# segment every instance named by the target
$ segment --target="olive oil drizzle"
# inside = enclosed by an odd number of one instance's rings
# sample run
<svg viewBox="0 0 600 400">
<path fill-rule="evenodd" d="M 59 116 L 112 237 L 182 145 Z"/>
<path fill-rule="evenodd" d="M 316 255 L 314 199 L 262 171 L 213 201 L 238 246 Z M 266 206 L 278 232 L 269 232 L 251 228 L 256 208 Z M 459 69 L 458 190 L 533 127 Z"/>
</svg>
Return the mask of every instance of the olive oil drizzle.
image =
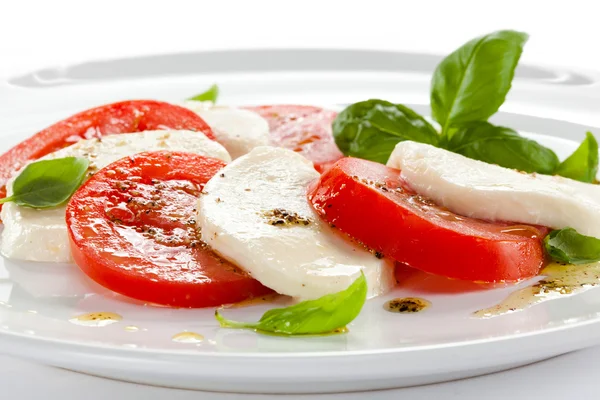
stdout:
<svg viewBox="0 0 600 400">
<path fill-rule="evenodd" d="M 551 300 L 570 296 L 590 289 L 596 286 L 600 285 L 600 262 L 584 265 L 566 265 L 553 263 L 544 268 L 541 273 L 544 277 L 536 283 L 511 293 L 508 297 L 498 304 L 488 308 L 476 311 L 473 315 L 478 318 L 490 318 L 523 310 L 536 304 Z"/>
</svg>

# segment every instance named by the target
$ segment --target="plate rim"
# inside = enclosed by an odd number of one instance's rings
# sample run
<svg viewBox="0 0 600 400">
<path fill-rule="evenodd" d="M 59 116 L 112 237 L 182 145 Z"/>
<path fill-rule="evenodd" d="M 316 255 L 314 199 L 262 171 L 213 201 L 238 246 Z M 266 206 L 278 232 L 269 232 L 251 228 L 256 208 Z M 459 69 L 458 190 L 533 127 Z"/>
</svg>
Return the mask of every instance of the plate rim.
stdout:
<svg viewBox="0 0 600 400">
<path fill-rule="evenodd" d="M 165 68 L 164 62 L 179 58 L 195 61 L 199 57 L 223 57 L 227 59 L 234 57 L 241 57 L 245 60 L 263 59 L 266 61 L 252 65 L 253 71 L 271 72 L 284 70 L 289 71 L 323 71 L 323 68 L 332 71 L 379 71 L 398 72 L 390 67 L 406 58 L 420 58 L 418 65 L 411 65 L 414 71 L 430 73 L 434 70 L 427 68 L 428 63 L 438 63 L 445 55 L 433 52 L 427 52 L 359 47 L 299 47 L 295 48 L 277 47 L 239 48 L 157 53 L 126 57 L 107 57 L 60 65 L 56 65 L 39 68 L 20 74 L 3 77 L 0 82 L 12 87 L 33 89 L 67 85 L 76 85 L 90 82 L 72 75 L 75 69 L 88 69 L 97 74 L 108 66 L 113 79 L 98 79 L 98 81 L 117 81 L 124 77 L 116 72 L 115 64 L 130 65 L 157 63 L 161 64 L 161 72 Z M 566 86 L 597 86 L 600 82 L 600 70 L 593 69 L 556 66 L 549 64 L 524 62 L 518 65 L 515 75 L 516 80 L 528 79 L 539 83 Z M 175 73 L 171 72 L 150 75 L 154 77 L 178 75 L 204 75 L 207 69 L 198 68 L 197 63 L 193 63 L 193 69 L 184 70 L 178 69 Z M 226 72 L 244 72 L 248 69 L 240 67 L 226 70 Z M 55 83 L 44 81 L 44 75 L 54 76 Z M 297 62 L 308 58 L 312 62 L 303 64 Z M 322 62 L 320 66 L 313 65 L 318 58 Z M 345 57 L 353 57 L 352 66 Z M 208 67 L 207 71 L 215 72 L 214 67 Z M 131 78 L 137 75 L 126 75 L 124 78 Z M 324 56 L 334 56 L 325 61 Z M 218 72 L 223 72 L 223 68 L 219 68 Z M 294 56 L 292 61 L 289 56 Z"/>
</svg>

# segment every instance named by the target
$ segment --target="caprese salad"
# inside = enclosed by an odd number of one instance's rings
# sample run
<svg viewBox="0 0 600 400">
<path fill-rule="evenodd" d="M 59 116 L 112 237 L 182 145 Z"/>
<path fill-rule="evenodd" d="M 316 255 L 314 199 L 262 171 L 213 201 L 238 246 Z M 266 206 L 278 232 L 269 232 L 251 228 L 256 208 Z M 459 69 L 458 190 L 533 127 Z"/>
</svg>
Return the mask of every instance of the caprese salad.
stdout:
<svg viewBox="0 0 600 400">
<path fill-rule="evenodd" d="M 0 251 L 6 258 L 54 263 L 74 262 L 89 278 L 120 294 L 151 303 L 175 307 L 218 307 L 273 293 L 290 296 L 297 304 L 269 311 L 256 323 L 229 321 L 218 310 L 215 315 L 221 326 L 284 334 L 318 334 L 340 331 L 359 314 L 365 300 L 388 292 L 402 280 L 396 270 L 409 267 L 455 279 L 483 282 L 513 282 L 535 277 L 550 259 L 565 264 L 585 264 L 600 261 L 600 187 L 596 183 L 599 147 L 591 132 L 572 155 L 561 162 L 553 151 L 507 127 L 496 126 L 488 122 L 507 96 L 527 35 L 516 31 L 498 31 L 473 39 L 445 58 L 436 68 L 430 85 L 433 122 L 403 105 L 373 98 L 336 110 L 307 105 L 276 105 L 237 107 L 216 105 L 218 87 L 178 104 L 149 100 L 130 100 L 89 109 L 50 126 L 0 156 L 1 216 L 3 227 Z"/>
</svg>

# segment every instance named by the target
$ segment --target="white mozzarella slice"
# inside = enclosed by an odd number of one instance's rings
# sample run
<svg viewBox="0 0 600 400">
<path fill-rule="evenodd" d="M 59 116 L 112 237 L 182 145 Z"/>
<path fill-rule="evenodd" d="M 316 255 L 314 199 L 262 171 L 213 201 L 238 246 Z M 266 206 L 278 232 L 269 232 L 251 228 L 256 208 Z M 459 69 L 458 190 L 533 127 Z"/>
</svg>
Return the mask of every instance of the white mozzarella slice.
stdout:
<svg viewBox="0 0 600 400">
<path fill-rule="evenodd" d="M 1 215 L 4 226 L 0 251 L 6 257 L 23 260 L 55 262 L 71 262 L 71 256 L 65 220 L 65 206 L 41 210 L 23 207 L 10 202 L 3 205 Z M 201 132 L 183 131 L 147 131 L 135 133 L 104 136 L 101 140 L 96 139 L 82 140 L 73 145 L 47 155 L 42 159 L 51 159 L 71 156 L 88 158 L 90 162 L 90 174 L 123 157 L 146 151 L 170 150 L 191 152 L 220 159 L 227 162 L 231 159 L 226 150 L 218 143 L 209 139 Z M 12 180 L 7 183 L 8 195 L 12 194 Z"/>
<path fill-rule="evenodd" d="M 600 238 L 600 186 L 583 183 L 562 177 L 524 173 L 475 160 L 429 145 L 407 141 L 398 143 L 386 165 L 401 170 L 401 175 L 416 192 L 461 215 L 495 221 L 508 221 L 529 224 L 536 224 L 558 229 L 568 227 L 572 227 L 582 234 Z"/>
<path fill-rule="evenodd" d="M 308 184 L 319 177 L 311 162 L 291 150 L 271 147 L 259 147 L 225 167 L 220 175 L 213 177 L 207 184 L 199 200 L 198 223 L 203 238 L 213 250 L 247 271 L 257 280 L 279 293 L 302 299 L 312 299 L 346 289 L 363 271 L 368 282 L 370 298 L 385 292 L 394 284 L 392 263 L 385 259 L 380 259 L 321 220 L 311 207 L 306 196 Z M 299 223 L 275 224 L 278 209 L 293 216 Z"/>
<path fill-rule="evenodd" d="M 218 142 L 222 144 L 228 151 L 233 159 L 235 159 L 247 153 L 256 147 L 261 146 L 269 145 L 269 126 L 266 120 L 256 113 L 248 110 L 233 107 L 221 106 L 214 106 L 213 102 L 186 101 L 182 105 L 198 114 L 212 129 Z"/>
</svg>

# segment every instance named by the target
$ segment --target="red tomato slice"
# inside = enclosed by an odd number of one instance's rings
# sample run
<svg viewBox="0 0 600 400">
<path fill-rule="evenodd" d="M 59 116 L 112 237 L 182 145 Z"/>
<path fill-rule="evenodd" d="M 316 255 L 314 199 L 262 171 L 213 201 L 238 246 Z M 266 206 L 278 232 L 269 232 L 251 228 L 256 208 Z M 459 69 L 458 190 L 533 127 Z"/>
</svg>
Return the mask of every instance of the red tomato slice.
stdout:
<svg viewBox="0 0 600 400">
<path fill-rule="evenodd" d="M 110 134 L 128 133 L 149 130 L 172 129 L 182 129 L 202 132 L 210 138 L 214 140 L 214 135 L 207 123 L 195 113 L 185 108 L 167 103 L 149 100 L 132 100 L 102 106 L 90 109 L 74 115 L 49 127 L 20 143 L 0 156 L 0 197 L 6 197 L 5 183 L 8 179 L 28 161 L 33 160 L 72 144 L 82 139 L 87 139 Z"/>
<path fill-rule="evenodd" d="M 68 203 L 66 217 L 74 260 L 85 273 L 98 283 L 118 293 L 147 302 L 179 307 L 205 307 L 237 302 L 272 292 L 234 265 L 220 258 L 204 245 L 196 228 L 195 215 L 197 198 L 207 181 L 225 165 L 222 161 L 189 153 L 166 152 L 143 153 L 122 159 L 100 170 L 77 191 Z"/>
<path fill-rule="evenodd" d="M 246 108 L 259 114 L 269 122 L 271 141 L 273 145 L 290 149 L 300 153 L 315 164 L 315 168 L 321 173 L 343 156 L 334 141 L 332 133 L 332 124 L 337 115 L 335 111 L 327 110 L 319 107 L 296 105 L 266 105 Z"/>
<path fill-rule="evenodd" d="M 458 279 L 491 282 L 520 280 L 537 275 L 544 262 L 544 253 L 541 240 L 547 232 L 546 228 L 497 222 L 490 222 L 459 216 L 416 194 L 400 177 L 400 171 L 373 162 L 345 157 L 328 170 L 309 191 L 308 197 L 316 211 L 326 220 L 372 249 L 396 260 L 427 272 Z"/>
</svg>

